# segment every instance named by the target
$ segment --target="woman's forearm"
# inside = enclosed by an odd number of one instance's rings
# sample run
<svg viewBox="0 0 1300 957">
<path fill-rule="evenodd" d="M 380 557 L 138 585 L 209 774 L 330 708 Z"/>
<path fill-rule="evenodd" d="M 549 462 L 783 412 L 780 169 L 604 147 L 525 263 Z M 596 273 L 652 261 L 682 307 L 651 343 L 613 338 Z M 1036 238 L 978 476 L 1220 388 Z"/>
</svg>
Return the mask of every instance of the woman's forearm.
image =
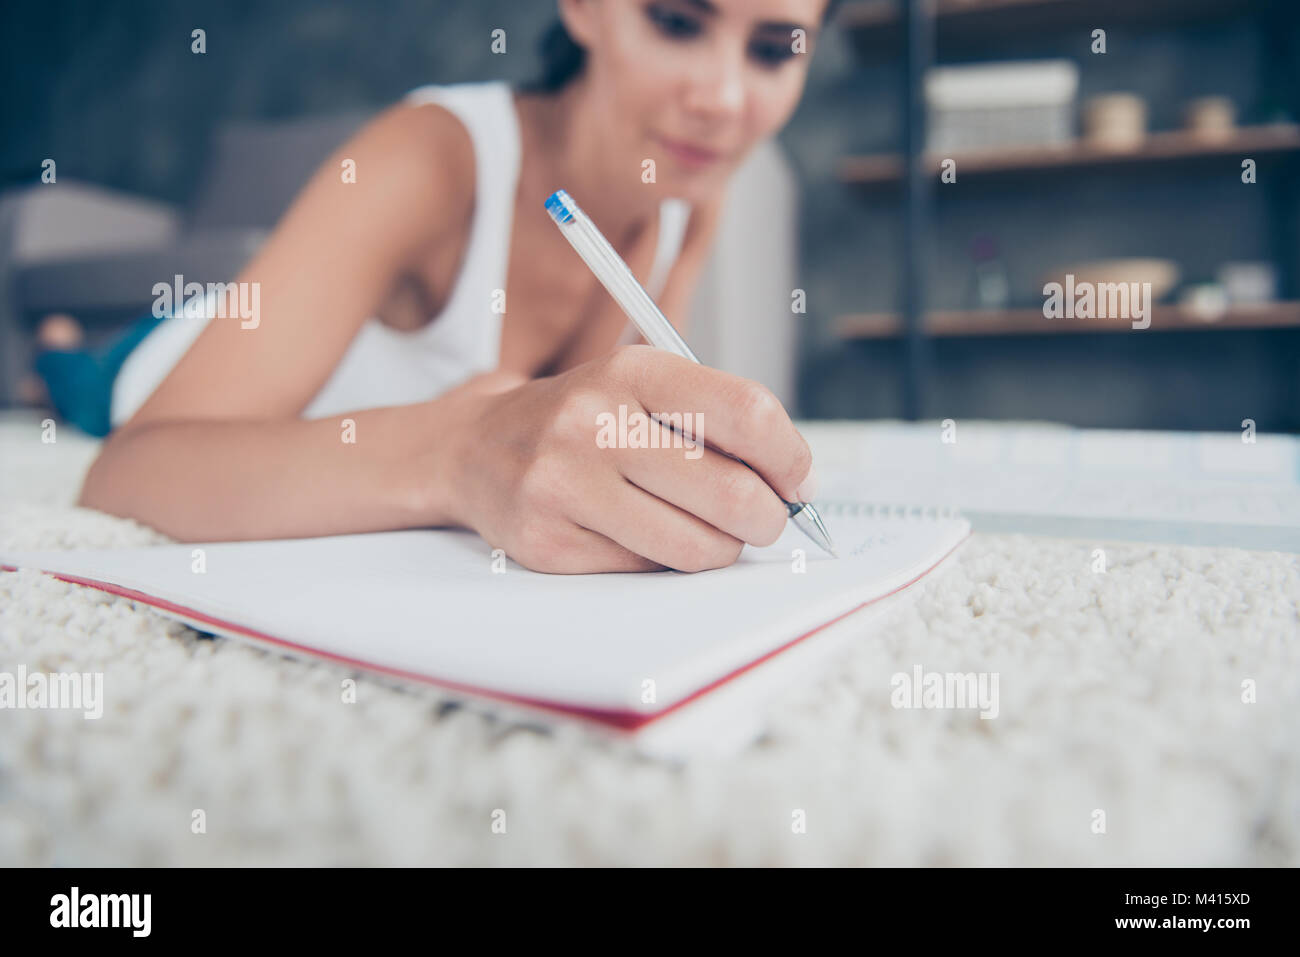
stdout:
<svg viewBox="0 0 1300 957">
<path fill-rule="evenodd" d="M 179 541 L 214 541 L 304 537 L 451 524 L 435 450 L 446 423 L 443 403 L 436 401 L 361 411 L 313 420 L 158 421 L 110 435 L 85 480 L 78 504 L 139 521 Z"/>
</svg>

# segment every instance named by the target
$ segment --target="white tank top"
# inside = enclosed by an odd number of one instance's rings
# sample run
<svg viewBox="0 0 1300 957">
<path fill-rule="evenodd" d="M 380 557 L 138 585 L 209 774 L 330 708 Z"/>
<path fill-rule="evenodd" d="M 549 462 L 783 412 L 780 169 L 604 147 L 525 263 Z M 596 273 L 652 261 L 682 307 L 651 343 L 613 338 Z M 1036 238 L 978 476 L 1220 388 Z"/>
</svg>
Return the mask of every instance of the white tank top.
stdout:
<svg viewBox="0 0 1300 957">
<path fill-rule="evenodd" d="M 502 81 L 418 87 L 405 97 L 409 103 L 438 103 L 459 117 L 473 140 L 476 163 L 476 205 L 463 263 L 443 311 L 430 323 L 413 332 L 395 330 L 371 316 L 363 324 L 326 383 L 303 411 L 302 418 L 313 419 L 361 409 L 413 403 L 432 399 L 475 374 L 496 369 L 499 360 L 502 316 L 493 310 L 494 291 L 505 289 L 520 158 L 519 122 L 509 83 Z M 115 429 L 146 401 L 206 325 L 215 307 L 215 298 L 193 298 L 179 315 L 161 322 L 129 355 L 114 381 L 110 421 Z M 666 199 L 661 203 L 657 247 L 646 290 L 657 299 L 681 247 L 691 207 L 682 199 Z M 623 341 L 635 340 L 635 331 L 629 324 Z"/>
</svg>

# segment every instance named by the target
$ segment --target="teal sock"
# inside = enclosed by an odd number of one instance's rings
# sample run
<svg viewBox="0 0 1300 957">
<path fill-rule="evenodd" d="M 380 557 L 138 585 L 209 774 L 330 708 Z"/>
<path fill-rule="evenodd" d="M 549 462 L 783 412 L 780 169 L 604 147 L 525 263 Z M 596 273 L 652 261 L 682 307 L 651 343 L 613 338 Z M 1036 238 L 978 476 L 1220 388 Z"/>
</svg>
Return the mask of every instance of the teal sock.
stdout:
<svg viewBox="0 0 1300 957">
<path fill-rule="evenodd" d="M 34 366 L 44 381 L 52 403 L 60 417 L 94 436 L 103 437 L 110 431 L 110 412 L 112 380 L 105 376 L 103 368 L 95 356 L 84 350 L 50 350 L 39 354 Z"/>
</svg>

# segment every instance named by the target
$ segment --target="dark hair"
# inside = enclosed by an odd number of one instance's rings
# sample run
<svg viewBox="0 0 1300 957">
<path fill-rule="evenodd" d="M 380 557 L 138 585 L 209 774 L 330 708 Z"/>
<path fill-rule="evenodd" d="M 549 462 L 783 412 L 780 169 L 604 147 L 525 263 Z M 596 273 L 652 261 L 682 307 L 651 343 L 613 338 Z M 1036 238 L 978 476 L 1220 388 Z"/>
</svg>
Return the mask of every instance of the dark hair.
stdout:
<svg viewBox="0 0 1300 957">
<path fill-rule="evenodd" d="M 586 50 L 575 42 L 560 19 L 556 19 L 542 35 L 538 47 L 542 63 L 542 72 L 538 79 L 523 88 L 548 93 L 558 91 L 580 74 L 585 64 Z"/>
<path fill-rule="evenodd" d="M 525 90 L 550 93 L 558 91 L 581 73 L 585 65 L 587 51 L 570 36 L 561 19 L 557 19 L 546 30 L 539 41 L 538 48 L 542 62 L 542 70 L 539 78 L 522 86 Z M 822 19 L 823 25 L 829 21 L 842 0 L 828 0 Z"/>
</svg>

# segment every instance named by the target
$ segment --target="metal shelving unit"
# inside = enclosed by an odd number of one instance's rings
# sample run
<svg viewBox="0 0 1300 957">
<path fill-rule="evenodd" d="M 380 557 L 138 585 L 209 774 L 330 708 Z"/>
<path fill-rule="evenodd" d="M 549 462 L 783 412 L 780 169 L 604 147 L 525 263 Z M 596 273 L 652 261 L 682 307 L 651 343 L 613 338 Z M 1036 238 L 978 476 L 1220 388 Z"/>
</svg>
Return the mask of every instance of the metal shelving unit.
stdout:
<svg viewBox="0 0 1300 957">
<path fill-rule="evenodd" d="M 927 384 L 933 372 L 932 339 L 965 336 L 1086 334 L 1121 330 L 1098 320 L 1047 321 L 1033 309 L 932 311 L 927 308 L 924 284 L 929 258 L 938 158 L 923 151 L 927 122 L 923 80 L 942 52 L 989 48 L 1013 25 L 1019 34 L 1091 23 L 1103 15 L 1115 22 L 1137 22 L 1176 29 L 1189 22 L 1209 22 L 1226 15 L 1258 17 L 1270 57 L 1299 57 L 1300 4 L 1291 0 L 1152 0 L 1138 5 L 1129 0 L 857 0 L 843 7 L 838 22 L 851 31 L 855 47 L 872 55 L 900 55 L 904 79 L 900 153 L 844 157 L 837 172 L 842 182 L 864 189 L 902 189 L 902 263 L 899 313 L 838 316 L 834 328 L 841 340 L 902 339 L 905 357 L 903 412 L 908 419 L 924 418 Z M 1249 153 L 1283 165 L 1270 206 L 1270 234 L 1280 269 L 1282 302 L 1233 307 L 1213 321 L 1172 304 L 1154 308 L 1151 328 L 1169 331 L 1300 328 L 1300 277 L 1296 276 L 1297 225 L 1290 218 L 1300 206 L 1300 124 L 1280 123 L 1237 128 L 1229 138 L 1212 140 L 1179 130 L 1150 133 L 1140 147 L 1126 151 L 1100 149 L 1083 142 L 1052 147 L 1012 147 L 957 156 L 963 175 L 983 178 L 1067 169 L 1085 173 L 1167 163 L 1194 165 Z"/>
</svg>

